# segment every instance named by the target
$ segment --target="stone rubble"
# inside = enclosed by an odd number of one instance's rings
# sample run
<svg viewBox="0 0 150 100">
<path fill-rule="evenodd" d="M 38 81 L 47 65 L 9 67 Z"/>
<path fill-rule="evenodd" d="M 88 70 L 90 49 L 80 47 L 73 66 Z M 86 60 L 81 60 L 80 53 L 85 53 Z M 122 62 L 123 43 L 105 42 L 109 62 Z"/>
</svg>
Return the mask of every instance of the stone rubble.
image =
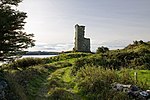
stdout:
<svg viewBox="0 0 150 100">
<path fill-rule="evenodd" d="M 145 90 L 147 91 L 142 90 L 138 87 L 135 85 L 126 85 L 118 83 L 113 83 L 112 85 L 112 89 L 117 91 L 121 91 L 127 93 L 130 98 L 133 98 L 133 100 L 150 100 L 150 90 Z"/>
<path fill-rule="evenodd" d="M 0 100 L 4 98 L 5 98 L 5 93 L 6 95 L 5 90 L 8 86 L 7 82 L 5 80 L 1 79 L 0 80 Z"/>
</svg>

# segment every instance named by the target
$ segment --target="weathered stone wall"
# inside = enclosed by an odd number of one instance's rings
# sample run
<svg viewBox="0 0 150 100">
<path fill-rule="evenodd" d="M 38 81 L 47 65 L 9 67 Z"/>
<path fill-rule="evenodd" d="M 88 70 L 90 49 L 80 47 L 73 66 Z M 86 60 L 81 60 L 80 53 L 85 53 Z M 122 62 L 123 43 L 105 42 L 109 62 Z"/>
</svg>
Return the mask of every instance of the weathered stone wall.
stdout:
<svg viewBox="0 0 150 100">
<path fill-rule="evenodd" d="M 84 51 L 89 52 L 90 52 L 90 39 L 88 38 L 84 38 L 84 46 L 83 44 Z"/>
<path fill-rule="evenodd" d="M 75 26 L 75 44 L 74 49 L 75 51 L 86 52 L 90 52 L 90 39 L 89 38 L 85 38 L 84 36 L 85 32 L 84 29 L 85 31 L 85 26 L 79 26 L 78 24 L 76 25 Z"/>
</svg>

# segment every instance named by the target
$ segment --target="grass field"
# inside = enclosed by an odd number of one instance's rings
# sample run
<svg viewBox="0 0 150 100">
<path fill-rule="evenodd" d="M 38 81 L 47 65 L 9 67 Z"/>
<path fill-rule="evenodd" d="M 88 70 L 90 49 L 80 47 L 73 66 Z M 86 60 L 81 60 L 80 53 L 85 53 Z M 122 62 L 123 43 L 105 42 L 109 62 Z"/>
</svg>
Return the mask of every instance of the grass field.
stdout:
<svg viewBox="0 0 150 100">
<path fill-rule="evenodd" d="M 5 73 L 8 73 L 4 76 L 8 76 L 6 77 L 10 82 L 14 81 L 12 84 L 16 87 L 20 87 L 20 93 L 18 95 L 22 97 L 22 98 L 26 98 L 34 100 L 36 99 L 39 100 L 50 100 L 56 98 L 56 97 L 61 98 L 61 95 L 65 95 L 62 98 L 72 98 L 68 100 L 73 100 L 76 98 L 85 99 L 83 98 L 88 98 L 92 95 L 93 97 L 99 95 L 94 93 L 90 95 L 86 95 L 81 93 L 82 88 L 78 86 L 82 86 L 82 82 L 81 82 L 77 79 L 82 79 L 83 77 L 83 84 L 85 80 L 86 83 L 87 80 L 87 84 L 85 83 L 85 86 L 87 85 L 94 86 L 95 83 L 91 83 L 98 79 L 104 79 L 100 76 L 103 75 L 106 77 L 106 82 L 111 76 L 112 78 L 115 77 L 116 72 L 118 76 L 122 76 L 123 81 L 117 81 L 119 82 L 117 83 L 126 81 L 125 77 L 126 78 L 131 77 L 134 82 L 134 72 L 137 72 L 137 80 L 134 84 L 139 86 L 144 89 L 150 89 L 150 70 L 135 70 L 127 68 L 120 70 L 115 70 L 111 71 L 110 69 L 99 69 L 98 66 L 90 65 L 90 67 L 95 67 L 98 69 L 94 71 L 95 70 L 90 69 L 89 71 L 85 69 L 85 73 L 83 73 L 84 71 L 77 70 L 77 73 L 75 74 L 72 73 L 72 70 L 75 66 L 76 61 L 82 58 L 90 58 L 91 54 L 78 53 L 77 55 L 72 53 L 73 54 L 64 54 L 59 56 L 61 57 L 55 57 L 47 59 L 48 63 L 43 64 L 40 60 L 41 59 L 37 59 L 39 64 L 27 66 L 25 68 L 23 67 L 18 67 L 19 63 L 16 63 L 17 67 L 10 66 L 4 68 Z M 102 71 L 107 74 L 108 72 L 108 75 L 101 74 L 97 73 Z M 79 77 L 78 73 L 81 75 L 87 74 L 87 76 L 83 76 Z M 19 89 L 16 89 L 12 90 L 18 93 Z M 89 65 L 85 66 L 81 69 L 84 69 L 84 67 L 89 67 Z M 33 61 L 34 60 L 30 58 L 29 60 Z M 92 56 L 96 57 L 95 56 L 94 53 Z M 23 64 L 23 62 L 19 61 L 19 62 Z M 112 76 L 110 75 L 115 75 L 114 76 L 112 77 Z M 122 94 L 119 95 L 123 96 Z M 51 61 L 48 60 L 50 59 Z M 11 80 L 10 78 L 11 75 Z M 98 94 L 101 95 L 103 94 Z"/>
</svg>

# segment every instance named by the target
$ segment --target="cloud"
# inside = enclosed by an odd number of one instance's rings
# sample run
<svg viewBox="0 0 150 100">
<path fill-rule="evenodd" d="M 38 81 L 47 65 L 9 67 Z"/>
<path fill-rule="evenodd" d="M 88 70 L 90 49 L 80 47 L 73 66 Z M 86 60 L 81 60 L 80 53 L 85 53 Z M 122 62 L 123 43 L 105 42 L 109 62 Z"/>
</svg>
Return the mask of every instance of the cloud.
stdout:
<svg viewBox="0 0 150 100">
<path fill-rule="evenodd" d="M 64 51 L 68 51 L 73 49 L 74 45 L 73 43 L 57 43 L 53 44 L 41 43 L 36 43 L 36 46 L 32 48 L 29 49 L 29 51 L 55 51 L 59 52 Z M 95 52 L 98 47 L 105 46 L 109 48 L 111 50 L 117 49 L 121 49 L 128 45 L 129 44 L 133 42 L 129 40 L 115 40 L 113 41 L 109 41 L 103 42 L 99 44 L 91 44 L 91 51 L 94 52 Z"/>
<path fill-rule="evenodd" d="M 92 43 L 91 48 L 92 46 L 91 51 L 95 52 L 97 48 L 103 46 L 107 47 L 111 50 L 119 49 L 123 49 L 125 47 L 129 44 L 133 42 L 130 40 L 115 40 L 113 41 L 109 41 L 103 42 L 99 44 L 93 44 Z"/>
<path fill-rule="evenodd" d="M 59 51 L 57 52 L 65 51 L 72 50 L 73 46 L 73 44 L 69 43 L 62 43 L 50 44 L 42 43 L 38 44 L 38 42 L 35 47 L 29 49 L 29 51 Z"/>
</svg>

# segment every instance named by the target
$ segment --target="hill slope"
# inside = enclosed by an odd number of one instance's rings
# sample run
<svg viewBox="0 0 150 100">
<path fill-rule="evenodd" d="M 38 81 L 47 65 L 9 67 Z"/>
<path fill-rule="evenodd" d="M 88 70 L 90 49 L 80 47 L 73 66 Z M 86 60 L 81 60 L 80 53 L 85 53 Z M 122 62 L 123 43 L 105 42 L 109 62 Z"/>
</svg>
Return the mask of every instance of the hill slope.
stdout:
<svg viewBox="0 0 150 100">
<path fill-rule="evenodd" d="M 101 98 L 102 100 L 109 99 L 119 100 L 123 98 L 130 100 L 130 99 L 126 93 L 112 90 L 111 85 L 113 83 L 132 84 L 136 85 L 140 87 L 144 90 L 146 89 L 150 89 L 150 72 L 149 68 L 150 62 L 150 51 L 149 42 L 146 43 L 135 45 L 130 45 L 125 48 L 126 49 L 109 51 L 105 53 L 96 54 L 84 53 L 68 53 L 53 57 L 40 59 L 38 58 L 26 58 L 16 61 L 11 64 L 7 65 L 3 65 L 1 72 L 1 79 L 5 79 L 8 82 L 9 88 L 6 88 L 7 92 L 7 96 L 5 96 L 6 100 L 10 98 L 14 100 L 18 99 L 25 100 L 59 100 L 57 99 L 64 100 L 88 100 Z M 134 72 L 138 72 L 137 80 L 134 79 Z M 141 48 L 144 49 L 141 53 Z M 13 99 L 12 97 L 13 94 Z"/>
</svg>

